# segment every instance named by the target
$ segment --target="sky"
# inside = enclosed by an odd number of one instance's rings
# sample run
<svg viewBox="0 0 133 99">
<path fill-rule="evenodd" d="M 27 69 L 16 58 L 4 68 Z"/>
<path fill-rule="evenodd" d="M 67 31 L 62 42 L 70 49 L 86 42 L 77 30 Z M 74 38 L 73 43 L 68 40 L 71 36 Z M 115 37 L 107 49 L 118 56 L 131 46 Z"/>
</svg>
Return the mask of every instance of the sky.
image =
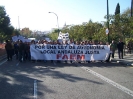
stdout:
<svg viewBox="0 0 133 99">
<path fill-rule="evenodd" d="M 69 25 L 74 24 L 74 25 L 78 24 L 82 24 L 83 22 L 87 22 L 91 19 L 94 22 L 99 22 L 106 21 L 104 18 L 104 17 L 107 13 L 107 0 L 0 0 L 0 6 L 5 6 L 6 11 L 9 16 L 11 21 L 11 25 L 13 25 L 15 29 L 20 27 L 20 29 L 27 27 L 31 30 L 35 30 L 44 31 L 50 30 L 53 28 L 58 28 L 57 21 L 57 17 L 58 15 L 58 20 L 59 26 L 60 28 L 64 26 L 64 24 Z M 109 4 L 109 14 L 114 14 L 116 7 L 117 3 L 121 4 L 120 5 L 120 9 L 121 13 L 129 7 L 130 9 L 131 4 L 131 0 L 108 0 Z M 49 12 L 54 12 L 54 13 L 47 13 Z M 56 15 L 54 14 L 55 13 L 56 13 Z"/>
</svg>

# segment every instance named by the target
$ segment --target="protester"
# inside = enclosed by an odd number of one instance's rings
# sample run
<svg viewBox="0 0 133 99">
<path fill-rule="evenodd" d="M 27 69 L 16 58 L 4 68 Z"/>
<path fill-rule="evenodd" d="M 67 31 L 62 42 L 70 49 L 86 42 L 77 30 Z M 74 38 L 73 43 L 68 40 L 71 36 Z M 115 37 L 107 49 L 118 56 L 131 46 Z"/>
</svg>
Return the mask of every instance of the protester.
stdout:
<svg viewBox="0 0 133 99">
<path fill-rule="evenodd" d="M 117 44 L 118 53 L 119 59 L 123 59 L 123 54 L 124 44 L 125 46 L 124 41 L 123 43 L 121 39 L 119 39 L 119 42 Z"/>
<path fill-rule="evenodd" d="M 66 60 L 65 61 L 66 63 L 70 62 L 71 63 L 75 62 L 75 61 L 79 63 L 84 62 L 88 62 L 88 63 L 92 62 L 103 61 L 101 62 L 105 61 L 104 58 L 97 58 L 101 56 L 97 56 L 98 54 L 100 55 L 101 53 L 98 52 L 102 49 L 100 48 L 99 50 L 99 47 L 103 46 L 103 47 L 107 48 L 104 43 L 105 42 L 100 41 L 98 45 L 98 42 L 86 41 L 75 41 L 73 40 L 62 42 L 62 40 L 53 41 L 41 40 L 37 40 L 39 41 L 32 40 L 31 42 L 27 43 L 27 40 L 23 40 L 23 39 L 19 41 L 19 43 L 18 45 L 15 41 L 14 46 L 14 48 L 16 52 L 18 48 L 19 57 L 19 61 L 21 62 L 27 60 L 32 60 L 30 61 L 35 62 L 44 60 L 44 62 L 45 62 L 49 61 L 46 59 L 51 59 L 51 63 L 52 62 L 56 63 L 55 62 L 59 63 L 63 61 L 59 59 L 61 58 Z M 56 57 L 58 56 L 54 56 L 54 54 L 60 54 L 60 56 L 58 58 Z M 50 53 L 53 49 L 55 52 Z M 29 51 L 33 51 L 32 54 L 32 58 L 31 56 L 31 52 Z M 103 50 L 103 51 L 102 53 L 107 54 L 103 52 L 105 51 L 104 50 L 104 49 L 101 50 Z M 17 53 L 15 52 L 17 59 Z M 108 42 L 106 45 L 109 46 Z M 55 57 L 57 58 L 57 60 L 55 60 Z M 53 47 L 53 46 L 55 46 L 54 50 Z M 61 50 L 61 54 L 60 51 L 57 50 Z M 107 52 L 109 51 L 107 50 L 106 50 Z M 39 51 L 38 52 L 38 53 L 35 52 Z M 43 56 L 44 53 L 44 58 Z M 62 56 L 65 55 L 67 56 Z M 34 48 L 35 46 L 35 50 Z M 46 54 L 48 55 L 45 55 Z"/>
<path fill-rule="evenodd" d="M 110 43 L 110 48 L 112 56 L 113 59 L 114 57 L 115 51 L 117 48 L 117 46 L 115 42 L 114 41 L 113 39 L 111 45 Z"/>
<path fill-rule="evenodd" d="M 132 44 L 130 40 L 127 45 L 128 53 L 131 54 L 132 46 Z"/>
<path fill-rule="evenodd" d="M 12 45 L 10 41 L 6 40 L 6 43 L 5 47 L 7 55 L 7 58 L 9 62 L 11 60 L 12 62 Z"/>
<path fill-rule="evenodd" d="M 10 41 L 12 46 L 12 55 L 13 57 L 15 53 L 14 46 L 14 42 L 12 41 Z"/>
<path fill-rule="evenodd" d="M 18 55 L 19 46 L 18 41 L 14 43 L 14 50 L 16 57 L 17 60 L 19 56 Z"/>
<path fill-rule="evenodd" d="M 26 44 L 29 46 L 26 47 L 28 47 L 27 49 L 28 57 L 29 62 L 31 59 L 30 48 L 30 43 Z"/>
<path fill-rule="evenodd" d="M 25 46 L 24 53 L 25 60 L 28 60 L 28 58 L 29 46 L 27 42 L 25 42 L 24 45 Z"/>
<path fill-rule="evenodd" d="M 110 62 L 110 55 L 111 53 L 109 51 L 108 57 L 106 61 L 106 62 Z M 106 45 L 109 49 L 110 47 L 110 46 L 109 42 L 106 42 Z"/>
<path fill-rule="evenodd" d="M 23 40 L 20 40 L 19 47 L 19 60 L 20 62 L 25 61 L 25 44 L 21 41 Z"/>
</svg>

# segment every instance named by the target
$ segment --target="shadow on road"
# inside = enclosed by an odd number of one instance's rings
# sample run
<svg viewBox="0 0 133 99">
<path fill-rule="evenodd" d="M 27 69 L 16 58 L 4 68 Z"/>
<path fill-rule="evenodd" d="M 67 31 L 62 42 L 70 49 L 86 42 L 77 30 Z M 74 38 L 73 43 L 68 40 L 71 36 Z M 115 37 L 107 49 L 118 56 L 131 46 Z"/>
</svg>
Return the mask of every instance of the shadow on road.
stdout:
<svg viewBox="0 0 133 99">
<path fill-rule="evenodd" d="M 65 73 L 62 71 L 56 70 L 66 67 L 75 67 L 76 69 L 77 65 L 75 64 L 58 63 L 54 64 L 52 63 L 36 62 L 38 63 L 24 62 L 26 63 L 21 63 L 17 66 L 15 65 L 11 66 L 7 65 L 0 66 L 0 99 L 28 99 L 32 98 L 33 99 L 34 91 L 34 80 L 37 80 L 38 84 L 39 82 L 39 87 L 42 89 L 37 91 L 39 92 L 37 92 L 39 96 L 45 97 L 45 96 L 44 92 L 53 93 L 57 93 L 52 89 L 45 85 L 45 81 L 40 77 L 45 78 L 47 75 L 47 77 L 51 77 L 53 79 L 61 79 L 65 80 L 69 82 L 73 82 L 84 81 L 93 83 L 103 85 L 103 83 L 84 78 L 71 74 Z M 10 64 L 10 65 L 14 63 L 12 62 L 8 63 Z"/>
</svg>

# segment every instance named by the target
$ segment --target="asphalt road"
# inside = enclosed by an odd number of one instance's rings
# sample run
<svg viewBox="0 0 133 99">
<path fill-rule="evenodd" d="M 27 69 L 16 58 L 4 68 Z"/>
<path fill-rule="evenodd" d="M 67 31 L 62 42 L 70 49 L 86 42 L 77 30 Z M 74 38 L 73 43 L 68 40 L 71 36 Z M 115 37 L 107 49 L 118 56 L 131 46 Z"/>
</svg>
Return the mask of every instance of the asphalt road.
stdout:
<svg viewBox="0 0 133 99">
<path fill-rule="evenodd" d="M 41 62 L 37 62 L 33 63 L 29 62 L 19 63 L 18 61 L 14 60 L 12 61 L 6 62 L 0 62 L 0 99 L 133 99 L 133 67 L 121 65 L 117 63 L 100 63 L 102 62 L 94 63 L 80 63 L 82 64 L 76 63 L 54 63 L 46 62 L 48 63 Z"/>
</svg>

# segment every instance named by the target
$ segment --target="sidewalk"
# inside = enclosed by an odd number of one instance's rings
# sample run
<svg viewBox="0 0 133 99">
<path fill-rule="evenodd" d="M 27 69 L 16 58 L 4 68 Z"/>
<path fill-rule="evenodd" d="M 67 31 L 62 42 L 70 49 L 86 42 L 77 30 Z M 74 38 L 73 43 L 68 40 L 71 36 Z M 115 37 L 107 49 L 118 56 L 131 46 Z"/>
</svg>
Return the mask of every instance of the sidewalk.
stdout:
<svg viewBox="0 0 133 99">
<path fill-rule="evenodd" d="M 133 66 L 133 53 L 131 54 L 129 54 L 125 53 L 127 54 L 122 57 L 125 59 L 119 59 L 118 54 L 119 53 L 115 53 L 115 56 L 113 60 L 111 57 L 111 62 L 115 61 L 116 62 L 126 65 L 128 65 Z"/>
</svg>

